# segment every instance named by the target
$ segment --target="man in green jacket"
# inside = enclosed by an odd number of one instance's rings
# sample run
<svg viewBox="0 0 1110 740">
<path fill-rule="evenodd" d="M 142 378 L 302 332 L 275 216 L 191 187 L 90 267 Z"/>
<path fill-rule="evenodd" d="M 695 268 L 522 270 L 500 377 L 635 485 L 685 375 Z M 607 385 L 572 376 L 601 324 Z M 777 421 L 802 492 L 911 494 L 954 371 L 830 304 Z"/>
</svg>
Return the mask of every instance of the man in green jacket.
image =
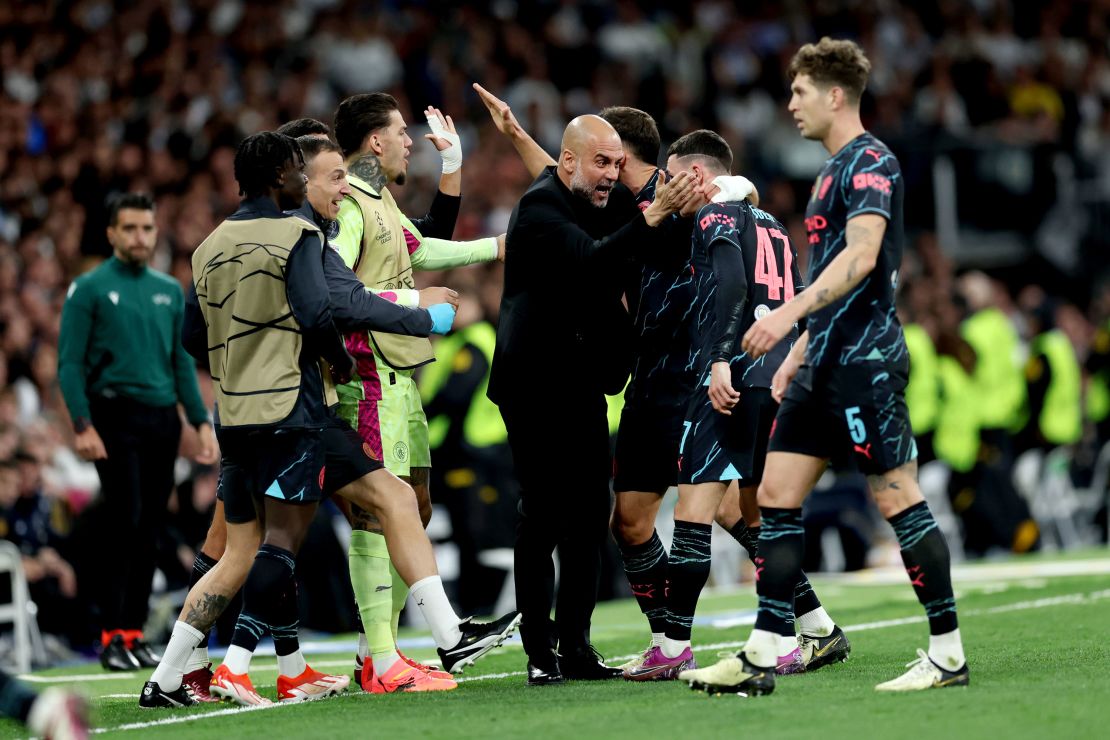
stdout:
<svg viewBox="0 0 1110 740">
<path fill-rule="evenodd" d="M 128 193 L 111 203 L 107 234 L 114 256 L 71 284 L 63 310 L 59 344 L 59 383 L 74 426 L 76 451 L 83 459 L 95 462 L 101 483 L 103 561 L 97 598 L 102 629 L 102 665 L 112 671 L 157 665 L 158 658 L 143 640 L 142 627 L 146 620 L 155 562 L 155 544 L 174 484 L 173 471 L 182 430 L 177 404 L 182 404 L 189 423 L 196 427 L 201 440 L 197 463 L 215 464 L 218 453 L 213 430 L 199 390 L 194 362 L 180 345 L 185 296 L 175 280 L 148 267 L 157 237 L 153 202 L 147 195 Z"/>
</svg>

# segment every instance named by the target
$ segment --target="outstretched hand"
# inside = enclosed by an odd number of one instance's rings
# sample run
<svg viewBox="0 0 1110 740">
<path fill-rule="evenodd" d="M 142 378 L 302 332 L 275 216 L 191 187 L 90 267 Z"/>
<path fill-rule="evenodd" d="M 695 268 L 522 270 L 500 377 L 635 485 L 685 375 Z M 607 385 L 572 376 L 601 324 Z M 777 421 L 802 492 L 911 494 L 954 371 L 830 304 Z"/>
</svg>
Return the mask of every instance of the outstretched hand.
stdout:
<svg viewBox="0 0 1110 740">
<path fill-rule="evenodd" d="M 489 112 L 495 126 L 500 133 L 510 136 L 523 131 L 511 110 L 510 106 L 477 83 L 473 83 L 473 88 Z"/>
</svg>

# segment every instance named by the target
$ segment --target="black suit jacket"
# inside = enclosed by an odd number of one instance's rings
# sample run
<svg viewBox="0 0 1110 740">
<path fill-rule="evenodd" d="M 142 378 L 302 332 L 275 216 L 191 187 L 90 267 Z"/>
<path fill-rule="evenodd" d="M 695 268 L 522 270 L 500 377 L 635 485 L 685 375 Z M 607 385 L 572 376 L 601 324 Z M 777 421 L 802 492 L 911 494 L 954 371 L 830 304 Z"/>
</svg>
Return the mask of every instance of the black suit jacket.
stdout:
<svg viewBox="0 0 1110 740">
<path fill-rule="evenodd" d="M 596 208 L 564 187 L 552 166 L 541 173 L 514 209 L 507 232 L 505 281 L 488 394 L 495 404 L 554 391 L 618 393 L 627 381 L 632 362 L 633 322 L 621 302 L 622 276 L 632 256 L 658 247 L 659 231 L 648 226 L 627 188 L 615 187 L 605 208 Z"/>
</svg>

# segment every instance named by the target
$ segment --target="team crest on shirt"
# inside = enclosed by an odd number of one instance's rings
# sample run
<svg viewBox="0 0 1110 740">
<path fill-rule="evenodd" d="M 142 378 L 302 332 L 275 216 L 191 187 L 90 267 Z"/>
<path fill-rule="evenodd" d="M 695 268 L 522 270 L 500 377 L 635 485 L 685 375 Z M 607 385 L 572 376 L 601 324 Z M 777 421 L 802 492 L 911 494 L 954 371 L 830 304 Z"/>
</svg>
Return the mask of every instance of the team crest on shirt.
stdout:
<svg viewBox="0 0 1110 740">
<path fill-rule="evenodd" d="M 403 442 L 398 441 L 394 446 L 393 453 L 396 459 L 400 462 L 406 462 L 408 459 L 408 446 Z"/>
<path fill-rule="evenodd" d="M 755 308 L 753 313 L 756 320 L 760 320 L 766 316 L 770 313 L 770 309 L 767 305 L 763 304 L 758 304 Z"/>
<path fill-rule="evenodd" d="M 107 294 L 109 299 L 114 305 L 118 305 L 119 301 L 119 293 L 116 291 L 111 291 Z"/>
</svg>

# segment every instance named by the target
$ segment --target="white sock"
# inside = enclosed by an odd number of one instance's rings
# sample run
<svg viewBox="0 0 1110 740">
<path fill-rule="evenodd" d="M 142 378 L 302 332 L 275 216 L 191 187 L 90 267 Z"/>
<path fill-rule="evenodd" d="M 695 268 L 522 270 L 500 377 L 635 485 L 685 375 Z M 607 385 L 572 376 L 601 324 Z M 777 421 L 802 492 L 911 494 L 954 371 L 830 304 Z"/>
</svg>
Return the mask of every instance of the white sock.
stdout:
<svg viewBox="0 0 1110 740">
<path fill-rule="evenodd" d="M 203 644 L 194 648 L 186 666 L 186 673 L 199 669 L 207 667 L 210 662 L 207 645 Z"/>
<path fill-rule="evenodd" d="M 298 649 L 293 653 L 285 656 L 277 655 L 277 662 L 279 674 L 292 678 L 299 676 L 307 669 L 307 664 L 302 652 Z"/>
<path fill-rule="evenodd" d="M 392 666 L 400 660 L 399 654 L 395 650 L 379 655 L 374 655 L 372 658 L 375 675 L 379 677 L 383 676 Z"/>
<path fill-rule="evenodd" d="M 662 641 L 659 647 L 666 658 L 676 658 L 691 645 L 690 640 L 676 640 L 664 636 Z"/>
<path fill-rule="evenodd" d="M 959 628 L 950 632 L 939 635 L 930 635 L 928 654 L 932 661 L 946 670 L 955 671 L 962 667 L 966 663 Z"/>
<path fill-rule="evenodd" d="M 798 616 L 797 619 L 800 631 L 805 635 L 817 637 L 826 637 L 832 634 L 836 624 L 831 619 L 823 607 L 819 607 L 803 615 Z"/>
<path fill-rule="evenodd" d="M 768 669 L 772 669 L 777 665 L 778 651 L 781 636 L 772 632 L 757 629 L 753 629 L 743 649 L 744 654 L 749 662 L 758 667 Z"/>
<path fill-rule="evenodd" d="M 361 661 L 365 660 L 369 653 L 369 647 L 367 638 L 365 632 L 360 632 L 359 636 L 357 654 L 358 659 Z"/>
<path fill-rule="evenodd" d="M 185 622 L 177 621 L 174 626 L 172 633 L 161 660 L 151 678 L 163 691 L 170 692 L 177 690 L 181 686 L 182 678 L 195 647 L 205 635 Z"/>
<path fill-rule="evenodd" d="M 779 655 L 780 657 L 789 655 L 800 646 L 796 635 L 784 635 L 780 636 Z"/>
<path fill-rule="evenodd" d="M 444 649 L 453 648 L 461 641 L 462 635 L 459 625 L 461 621 L 454 611 L 446 595 L 439 574 L 422 579 L 411 585 L 410 594 L 413 600 L 421 611 L 431 630 L 437 646 Z"/>
<path fill-rule="evenodd" d="M 231 645 L 228 649 L 223 662 L 233 674 L 241 675 L 249 672 L 249 667 L 253 653 L 239 646 Z"/>
<path fill-rule="evenodd" d="M 661 632 L 657 633 L 653 632 L 652 635 L 652 646 L 661 646 L 665 637 L 665 633 Z"/>
</svg>

